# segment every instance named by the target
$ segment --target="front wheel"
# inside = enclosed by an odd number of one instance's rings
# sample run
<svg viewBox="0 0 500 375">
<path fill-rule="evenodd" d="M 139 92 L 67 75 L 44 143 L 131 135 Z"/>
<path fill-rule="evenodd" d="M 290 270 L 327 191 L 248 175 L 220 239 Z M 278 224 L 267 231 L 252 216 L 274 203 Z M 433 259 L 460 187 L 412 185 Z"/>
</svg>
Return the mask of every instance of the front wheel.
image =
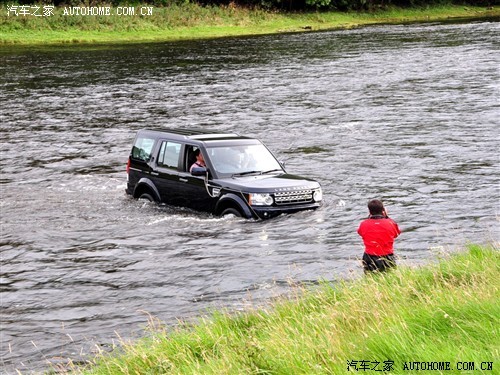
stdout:
<svg viewBox="0 0 500 375">
<path fill-rule="evenodd" d="M 228 215 L 232 215 L 236 217 L 242 217 L 241 213 L 236 209 L 234 208 L 227 208 L 222 212 L 221 216 L 223 217 Z"/>
</svg>

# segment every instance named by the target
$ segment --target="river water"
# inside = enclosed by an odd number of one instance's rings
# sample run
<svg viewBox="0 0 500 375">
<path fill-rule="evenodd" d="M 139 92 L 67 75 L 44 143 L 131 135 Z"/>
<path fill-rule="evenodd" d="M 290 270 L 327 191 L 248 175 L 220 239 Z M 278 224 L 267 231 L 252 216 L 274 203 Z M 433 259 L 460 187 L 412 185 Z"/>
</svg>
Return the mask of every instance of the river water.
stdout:
<svg viewBox="0 0 500 375">
<path fill-rule="evenodd" d="M 380 197 L 404 232 L 395 246 L 403 264 L 418 265 L 434 261 L 442 251 L 453 251 L 470 242 L 483 243 L 498 241 L 499 189 L 499 24 L 491 21 L 465 24 L 385 26 L 339 31 L 188 42 L 90 47 L 75 46 L 38 48 L 4 47 L 0 50 L 1 194 L 1 373 L 30 373 L 84 358 L 123 339 L 144 336 L 150 315 L 170 324 L 204 314 L 211 308 L 244 309 L 290 291 L 294 284 L 361 276 L 362 243 L 356 232 L 358 222 L 367 215 L 366 202 Z M 213 217 L 209 215 L 134 201 L 125 196 L 125 165 L 135 132 L 142 127 L 194 127 L 256 136 L 286 163 L 288 171 L 317 179 L 324 188 L 325 203 L 321 209 L 259 222 Z"/>
</svg>

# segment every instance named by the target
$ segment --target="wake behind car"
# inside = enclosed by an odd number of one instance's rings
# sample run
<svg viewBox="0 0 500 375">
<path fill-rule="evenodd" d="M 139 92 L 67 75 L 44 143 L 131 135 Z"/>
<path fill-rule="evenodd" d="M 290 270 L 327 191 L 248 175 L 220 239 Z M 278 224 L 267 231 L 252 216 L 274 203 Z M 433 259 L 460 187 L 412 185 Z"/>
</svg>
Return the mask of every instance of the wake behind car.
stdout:
<svg viewBox="0 0 500 375">
<path fill-rule="evenodd" d="M 220 216 L 232 214 L 239 217 L 259 219 L 265 219 L 282 214 L 319 208 L 322 200 L 322 190 L 319 183 L 311 179 L 289 174 L 268 149 L 259 140 L 231 133 L 227 134 L 212 132 L 206 130 L 178 129 L 150 130 L 144 129 L 137 132 L 127 165 L 127 186 L 126 193 L 136 198 L 208 212 Z M 195 165 L 197 153 L 201 153 L 206 165 L 202 167 Z"/>
</svg>

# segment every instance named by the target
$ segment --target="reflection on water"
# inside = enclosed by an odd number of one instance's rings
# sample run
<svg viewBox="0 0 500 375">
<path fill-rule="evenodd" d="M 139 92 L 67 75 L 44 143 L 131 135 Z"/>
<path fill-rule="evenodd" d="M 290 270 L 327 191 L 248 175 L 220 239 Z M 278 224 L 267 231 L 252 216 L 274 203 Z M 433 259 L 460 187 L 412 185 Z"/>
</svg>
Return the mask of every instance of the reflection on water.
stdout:
<svg viewBox="0 0 500 375">
<path fill-rule="evenodd" d="M 99 347 L 106 348 L 118 337 L 140 336 L 150 313 L 169 323 L 201 314 L 207 307 L 243 308 L 289 291 L 289 281 L 305 282 L 359 275 L 362 244 L 355 231 L 370 198 L 382 198 L 404 232 L 396 246 L 404 264 L 419 264 L 435 258 L 434 248 L 452 248 L 468 242 L 498 241 L 498 64 L 497 23 L 476 23 L 460 25 L 391 26 L 342 31 L 191 42 L 104 47 L 1 48 L 0 62 L 2 229 L 0 282 L 2 317 L 1 356 L 2 373 L 37 371 L 70 358 L 77 360 Z M 135 132 L 142 127 L 188 127 L 192 126 L 247 134 L 261 139 L 286 163 L 288 171 L 318 179 L 324 188 L 325 204 L 321 209 L 261 222 L 216 218 L 186 210 L 145 204 L 125 197 L 125 164 Z"/>
</svg>

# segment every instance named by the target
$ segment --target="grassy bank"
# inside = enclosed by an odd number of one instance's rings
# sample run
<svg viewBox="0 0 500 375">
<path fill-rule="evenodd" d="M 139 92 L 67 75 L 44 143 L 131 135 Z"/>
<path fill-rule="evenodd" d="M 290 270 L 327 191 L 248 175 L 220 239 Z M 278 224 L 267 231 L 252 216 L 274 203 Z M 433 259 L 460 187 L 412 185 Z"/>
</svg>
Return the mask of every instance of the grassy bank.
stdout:
<svg viewBox="0 0 500 375">
<path fill-rule="evenodd" d="M 394 9 L 372 13 L 343 13 L 339 12 L 283 13 L 231 6 L 225 7 L 208 6 L 204 7 L 190 3 L 162 7 L 153 7 L 150 15 L 140 15 L 148 12 L 138 5 L 133 8 L 134 15 L 120 15 L 124 9 L 110 8 L 110 15 L 64 15 L 65 7 L 57 7 L 47 16 L 43 16 L 44 8 L 24 8 L 25 15 L 20 14 L 21 8 L 9 8 L 4 4 L 0 12 L 0 44 L 29 44 L 92 43 L 116 43 L 178 40 L 307 31 L 357 27 L 370 24 L 438 21 L 463 18 L 470 19 L 493 17 L 500 19 L 500 7 L 486 8 L 458 6 L 448 6 L 425 9 Z"/>
<path fill-rule="evenodd" d="M 440 373 L 464 373 L 461 362 L 474 362 L 474 373 L 492 374 L 499 369 L 500 342 L 499 337 L 500 323 L 499 286 L 500 256 L 497 248 L 490 247 L 470 246 L 466 252 L 454 255 L 436 264 L 417 269 L 402 267 L 388 274 L 367 276 L 358 280 L 333 285 L 325 283 L 314 290 L 298 291 L 294 298 L 276 302 L 272 307 L 235 314 L 218 313 L 192 326 L 182 326 L 170 331 L 156 326 L 150 337 L 134 344 L 125 344 L 121 351 L 97 359 L 92 367 L 82 371 L 89 374 L 346 374 L 349 360 L 352 373 L 364 366 L 370 372 L 389 366 L 392 374 Z M 409 362 L 446 362 L 438 365 L 445 366 L 448 361 L 451 371 L 411 371 Z M 481 370 L 482 362 L 493 362 L 493 371 Z"/>
</svg>

